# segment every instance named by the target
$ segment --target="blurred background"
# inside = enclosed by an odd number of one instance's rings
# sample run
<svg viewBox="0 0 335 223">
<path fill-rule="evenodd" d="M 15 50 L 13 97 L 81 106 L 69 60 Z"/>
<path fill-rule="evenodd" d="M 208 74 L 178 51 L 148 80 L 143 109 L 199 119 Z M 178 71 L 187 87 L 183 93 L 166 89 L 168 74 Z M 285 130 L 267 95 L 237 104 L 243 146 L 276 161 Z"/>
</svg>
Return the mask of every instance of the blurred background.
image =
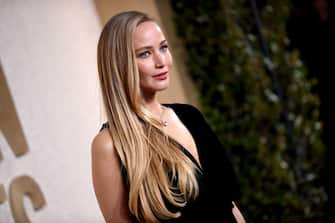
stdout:
<svg viewBox="0 0 335 223">
<path fill-rule="evenodd" d="M 96 61 L 96 49 L 99 36 L 103 26 L 112 15 L 125 10 L 139 10 L 147 13 L 159 22 L 166 34 L 175 62 L 170 88 L 159 96 L 162 102 L 190 103 L 202 110 L 206 118 L 219 137 L 232 161 L 240 182 L 240 208 L 248 222 L 295 223 L 335 222 L 330 210 L 334 202 L 331 179 L 334 166 L 334 157 L 332 136 L 334 120 L 330 77 L 334 72 L 331 55 L 334 51 L 334 6 L 331 0 L 215 0 L 211 1 L 199 0 L 192 1 L 172 0 L 85 0 L 31 1 L 0 0 L 0 222 L 104 222 L 95 198 L 91 179 L 90 158 L 91 141 L 105 120 L 99 88 Z"/>
</svg>

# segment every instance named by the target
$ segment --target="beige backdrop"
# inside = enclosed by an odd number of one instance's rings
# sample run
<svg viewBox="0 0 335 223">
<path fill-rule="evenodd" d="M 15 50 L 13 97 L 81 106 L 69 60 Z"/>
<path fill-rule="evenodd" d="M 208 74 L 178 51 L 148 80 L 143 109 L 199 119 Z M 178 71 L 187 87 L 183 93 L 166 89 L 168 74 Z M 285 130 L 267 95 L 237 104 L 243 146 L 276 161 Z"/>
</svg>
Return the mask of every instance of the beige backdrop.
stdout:
<svg viewBox="0 0 335 223">
<path fill-rule="evenodd" d="M 139 0 L 124 0 L 120 1 L 102 0 L 59 0 L 55 1 L 35 0 L 26 1 L 14 0 L 0 0 L 0 201 L 0 223 L 25 222 L 91 222 L 103 222 L 103 218 L 97 205 L 91 181 L 90 162 L 90 148 L 91 140 L 98 131 L 104 119 L 102 111 L 97 78 L 96 57 L 96 46 L 103 24 L 115 13 L 123 10 L 138 9 L 148 13 L 162 23 L 166 31 L 175 60 L 175 67 L 170 88 L 159 96 L 163 102 L 186 102 L 196 105 L 196 96 L 183 66 L 183 55 L 181 44 L 174 34 L 171 13 L 167 1 Z"/>
</svg>

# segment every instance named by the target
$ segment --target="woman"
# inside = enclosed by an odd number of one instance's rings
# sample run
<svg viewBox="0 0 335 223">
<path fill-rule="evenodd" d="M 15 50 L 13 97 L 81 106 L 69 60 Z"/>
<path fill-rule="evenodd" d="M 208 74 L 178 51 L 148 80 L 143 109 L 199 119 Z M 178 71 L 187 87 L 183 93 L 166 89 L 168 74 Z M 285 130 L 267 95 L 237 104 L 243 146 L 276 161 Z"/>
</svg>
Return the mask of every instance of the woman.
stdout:
<svg viewBox="0 0 335 223">
<path fill-rule="evenodd" d="M 92 143 L 92 171 L 94 188 L 99 205 L 106 222 L 144 222 L 148 223 L 159 222 L 236 222 L 240 223 L 245 221 L 234 202 L 236 196 L 233 170 L 218 140 L 209 127 L 199 111 L 194 106 L 183 104 L 160 104 L 157 98 L 157 92 L 167 89 L 173 62 L 165 36 L 156 22 L 143 13 L 135 11 L 130 11 L 118 14 L 111 18 L 105 26 L 101 34 L 98 46 L 98 65 L 101 88 L 108 121 L 94 139 Z"/>
</svg>

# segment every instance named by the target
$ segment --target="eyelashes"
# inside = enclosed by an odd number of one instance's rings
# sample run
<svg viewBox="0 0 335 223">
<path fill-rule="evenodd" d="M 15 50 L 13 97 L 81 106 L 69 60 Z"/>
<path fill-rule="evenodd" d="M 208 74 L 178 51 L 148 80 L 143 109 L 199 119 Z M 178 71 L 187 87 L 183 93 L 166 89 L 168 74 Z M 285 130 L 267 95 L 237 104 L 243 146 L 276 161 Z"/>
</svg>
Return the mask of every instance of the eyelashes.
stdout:
<svg viewBox="0 0 335 223">
<path fill-rule="evenodd" d="M 151 50 L 146 50 L 142 52 L 140 52 L 137 56 L 137 57 L 145 59 L 143 58 L 149 58 L 147 57 L 151 56 L 152 52 Z M 163 53 L 167 52 L 168 48 L 168 46 L 169 45 L 165 44 L 161 46 L 160 47 L 159 51 Z"/>
<path fill-rule="evenodd" d="M 143 52 L 142 52 L 139 54 L 138 55 L 139 58 L 146 58 L 150 56 L 151 55 L 150 51 L 145 51 Z"/>
<path fill-rule="evenodd" d="M 160 50 L 164 52 L 166 52 L 167 48 L 168 50 L 168 46 L 169 45 L 165 44 L 161 46 Z"/>
</svg>

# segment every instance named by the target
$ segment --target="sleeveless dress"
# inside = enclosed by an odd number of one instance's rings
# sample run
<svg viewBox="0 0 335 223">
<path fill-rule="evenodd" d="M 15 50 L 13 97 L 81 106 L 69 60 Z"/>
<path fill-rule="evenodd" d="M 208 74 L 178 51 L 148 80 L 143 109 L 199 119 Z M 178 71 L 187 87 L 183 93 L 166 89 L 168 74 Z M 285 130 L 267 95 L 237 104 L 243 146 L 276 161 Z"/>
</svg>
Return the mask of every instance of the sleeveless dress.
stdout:
<svg viewBox="0 0 335 223">
<path fill-rule="evenodd" d="M 190 158 L 201 171 L 197 176 L 199 187 L 199 196 L 194 200 L 190 200 L 185 207 L 178 209 L 172 207 L 172 210 L 178 210 L 182 213 L 179 218 L 166 220 L 161 220 L 162 223 L 193 223 L 197 222 L 210 223 L 214 222 L 231 223 L 237 223 L 232 213 L 232 201 L 237 201 L 239 198 L 238 181 L 231 163 L 223 147 L 215 134 L 212 130 L 199 110 L 193 106 L 188 104 L 164 104 L 164 106 L 171 108 L 175 113 L 191 134 L 196 144 L 201 166 L 201 168 L 198 163 L 191 153 L 180 144 L 180 149 L 184 152 L 186 156 Z M 127 174 L 124 167 L 121 167 L 123 176 L 127 184 Z M 101 129 L 108 128 L 108 123 L 104 123 Z M 138 223 L 135 217 L 133 215 L 133 222 Z"/>
</svg>

